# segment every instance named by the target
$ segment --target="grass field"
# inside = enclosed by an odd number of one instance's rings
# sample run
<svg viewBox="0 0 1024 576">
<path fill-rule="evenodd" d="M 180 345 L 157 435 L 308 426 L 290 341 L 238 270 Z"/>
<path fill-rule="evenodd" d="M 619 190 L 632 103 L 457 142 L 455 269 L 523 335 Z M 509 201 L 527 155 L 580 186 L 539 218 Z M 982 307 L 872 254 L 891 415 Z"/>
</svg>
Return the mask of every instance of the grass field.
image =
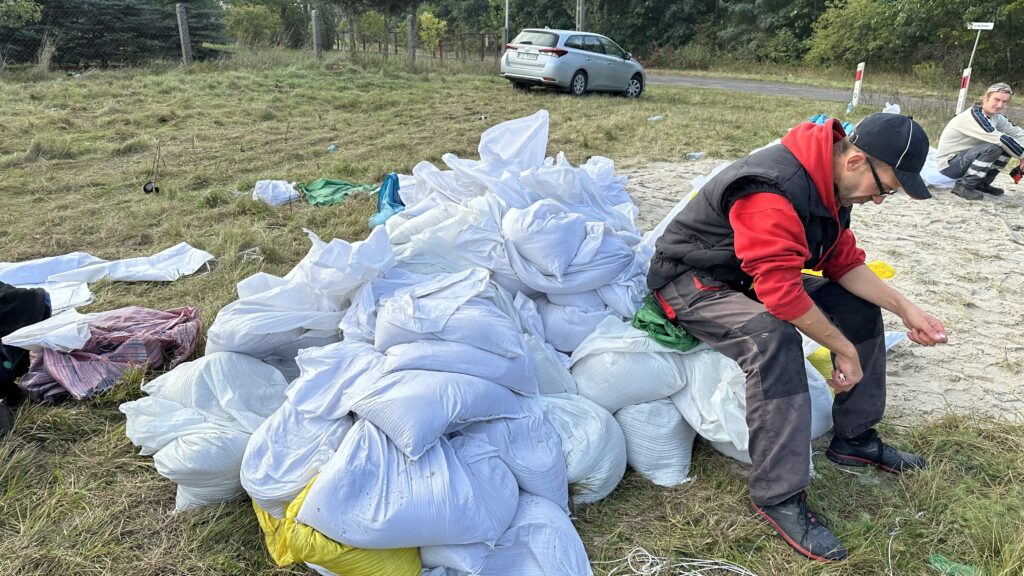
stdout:
<svg viewBox="0 0 1024 576">
<path fill-rule="evenodd" d="M 546 92 L 517 93 L 496 76 L 427 67 L 415 73 L 369 61 L 314 62 L 300 55 L 239 54 L 229 61 L 197 65 L 188 71 L 165 67 L 114 72 L 90 71 L 79 77 L 18 73 L 0 78 L 0 261 L 15 261 L 82 250 L 108 259 L 147 255 L 184 240 L 218 257 L 211 271 L 171 283 L 96 283 L 94 312 L 131 304 L 163 309 L 184 305 L 200 306 L 205 328 L 234 296 L 234 283 L 257 271 L 284 273 L 308 248 L 303 226 L 327 238 L 361 239 L 375 204 L 371 197 L 353 198 L 339 206 L 270 208 L 244 195 L 258 178 L 309 180 L 322 176 L 374 183 L 393 170 L 408 173 L 419 160 L 438 162 L 446 151 L 473 158 L 479 133 L 494 124 L 545 108 L 551 112 L 550 154 L 562 149 L 575 164 L 596 153 L 626 164 L 658 160 L 673 161 L 696 149 L 721 158 L 736 157 L 783 134 L 787 128 L 815 113 L 841 114 L 842 104 L 654 86 L 639 100 L 600 96 L 577 99 Z M 836 470 L 819 455 L 812 496 L 852 553 L 849 562 L 826 567 L 799 559 L 746 513 L 744 468 L 702 446 L 694 454 L 693 482 L 671 489 L 657 488 L 631 472 L 610 499 L 573 511 L 597 574 L 606 574 L 636 545 L 664 557 L 725 558 L 760 574 L 889 574 L 890 541 L 893 574 L 936 574 L 925 563 L 933 552 L 982 568 L 987 575 L 1020 575 L 1024 560 L 1024 427 L 1012 421 L 975 420 L 952 415 L 914 428 L 887 428 L 889 436 L 927 456 L 935 464 L 925 472 L 898 479 L 871 471 L 855 475 Z M 134 374 L 107 395 L 85 403 L 22 408 L 14 434 L 0 444 L 0 574 L 44 576 L 59 575 L 281 574 L 305 571 L 274 568 L 265 550 L 248 500 L 183 514 L 172 514 L 175 486 L 155 473 L 151 458 L 136 457 L 116 405 L 138 395 L 142 374 Z M 936 140 L 942 119 L 919 118 Z M 144 196 L 141 184 L 156 178 L 162 193 Z"/>
</svg>

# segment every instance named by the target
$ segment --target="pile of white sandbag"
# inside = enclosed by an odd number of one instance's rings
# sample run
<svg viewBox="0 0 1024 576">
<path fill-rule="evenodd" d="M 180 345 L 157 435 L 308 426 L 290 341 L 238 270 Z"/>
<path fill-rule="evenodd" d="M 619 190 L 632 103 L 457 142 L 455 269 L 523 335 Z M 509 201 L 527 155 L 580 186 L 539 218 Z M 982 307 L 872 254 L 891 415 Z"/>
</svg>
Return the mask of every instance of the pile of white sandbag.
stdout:
<svg viewBox="0 0 1024 576">
<path fill-rule="evenodd" d="M 699 433 L 728 455 L 747 460 L 743 377 L 735 363 L 703 346 L 686 353 L 666 349 L 626 322 L 641 305 L 651 250 L 635 227 L 636 210 L 610 160 L 594 156 L 577 168 L 560 155 L 545 159 L 549 116 L 544 111 L 490 128 L 481 136 L 479 161 L 444 155 L 445 170 L 424 161 L 403 177 L 399 193 L 406 207 L 360 242 L 322 241 L 310 232 L 310 253 L 284 278 L 259 273 L 238 283 L 239 299 L 222 309 L 207 333 L 207 358 L 244 358 L 268 371 L 263 379 L 222 372 L 222 387 L 182 366 L 145 387 L 152 396 L 121 407 L 129 417 L 128 435 L 148 453 L 174 455 L 157 468 L 191 497 L 178 499 L 181 507 L 227 499 L 243 489 L 252 497 L 272 558 L 281 565 L 304 562 L 322 574 L 418 573 L 422 567 L 432 575 L 591 575 L 585 549 L 568 516 L 569 500 L 581 505 L 605 498 L 619 484 L 628 465 L 658 485 L 675 486 L 688 480 L 693 442 Z M 810 369 L 816 435 L 829 428 L 831 398 Z M 192 385 L 195 398 L 161 392 L 161 378 Z"/>
</svg>

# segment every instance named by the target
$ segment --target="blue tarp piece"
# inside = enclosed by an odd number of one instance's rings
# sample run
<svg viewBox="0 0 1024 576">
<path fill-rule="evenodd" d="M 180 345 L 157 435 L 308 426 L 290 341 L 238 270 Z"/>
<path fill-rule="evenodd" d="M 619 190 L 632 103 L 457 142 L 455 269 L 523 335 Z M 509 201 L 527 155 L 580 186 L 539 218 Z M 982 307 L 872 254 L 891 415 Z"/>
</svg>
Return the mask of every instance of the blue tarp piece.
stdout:
<svg viewBox="0 0 1024 576">
<path fill-rule="evenodd" d="M 826 114 L 817 114 L 817 115 L 810 117 L 809 121 L 819 125 L 824 125 L 831 117 Z M 844 130 L 848 136 L 853 130 L 855 126 L 854 124 L 849 122 L 843 121 L 841 123 Z"/>
<path fill-rule="evenodd" d="M 378 212 L 371 217 L 368 222 L 370 228 L 374 228 L 383 224 L 390 217 L 406 208 L 399 196 L 399 179 L 397 173 L 390 173 L 383 182 L 378 192 Z"/>
</svg>

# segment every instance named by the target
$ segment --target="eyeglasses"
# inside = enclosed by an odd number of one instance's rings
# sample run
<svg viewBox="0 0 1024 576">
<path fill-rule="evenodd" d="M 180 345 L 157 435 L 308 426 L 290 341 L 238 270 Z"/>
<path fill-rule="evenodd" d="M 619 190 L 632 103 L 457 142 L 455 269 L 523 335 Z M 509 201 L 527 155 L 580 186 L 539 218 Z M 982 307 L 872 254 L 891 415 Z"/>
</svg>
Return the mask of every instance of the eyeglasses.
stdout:
<svg viewBox="0 0 1024 576">
<path fill-rule="evenodd" d="M 867 162 L 879 192 L 873 196 L 883 197 L 894 194 L 901 191 L 903 188 L 897 188 L 886 191 L 871 161 L 870 157 L 865 156 Z"/>
</svg>

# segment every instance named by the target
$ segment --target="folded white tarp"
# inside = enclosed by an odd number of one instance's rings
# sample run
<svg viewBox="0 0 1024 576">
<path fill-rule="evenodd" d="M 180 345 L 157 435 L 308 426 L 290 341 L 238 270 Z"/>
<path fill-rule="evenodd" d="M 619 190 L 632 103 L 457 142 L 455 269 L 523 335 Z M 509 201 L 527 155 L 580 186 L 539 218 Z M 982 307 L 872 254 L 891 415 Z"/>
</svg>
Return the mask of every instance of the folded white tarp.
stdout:
<svg viewBox="0 0 1024 576">
<path fill-rule="evenodd" d="M 277 370 L 253 358 L 239 354 L 220 353 L 208 355 L 198 360 L 183 364 L 141 387 L 148 397 L 120 405 L 120 411 L 127 415 L 126 434 L 134 444 L 141 447 L 141 455 L 153 455 L 158 473 L 178 484 L 176 510 L 219 503 L 242 493 L 239 472 L 249 436 L 284 403 L 287 383 Z"/>
<path fill-rule="evenodd" d="M 626 446 L 622 431 L 612 414 L 603 408 L 581 396 L 566 394 L 541 396 L 544 413 L 550 423 L 558 432 L 566 462 L 567 474 L 573 502 L 577 504 L 589 504 L 600 500 L 610 494 L 622 479 L 627 465 Z"/>
<path fill-rule="evenodd" d="M 493 447 L 468 437 L 443 439 L 416 460 L 409 459 L 383 433 L 366 420 L 359 420 L 347 434 L 338 451 L 322 469 L 297 515 L 297 521 L 315 529 L 331 539 L 354 547 L 371 549 L 494 542 L 504 533 L 513 519 L 518 502 L 518 487 L 514 477 Z"/>
<path fill-rule="evenodd" d="M 253 200 L 262 201 L 273 206 L 287 204 L 295 201 L 299 199 L 300 195 L 291 183 L 281 180 L 260 180 L 255 183 L 254 188 L 251 194 Z"/>
</svg>

